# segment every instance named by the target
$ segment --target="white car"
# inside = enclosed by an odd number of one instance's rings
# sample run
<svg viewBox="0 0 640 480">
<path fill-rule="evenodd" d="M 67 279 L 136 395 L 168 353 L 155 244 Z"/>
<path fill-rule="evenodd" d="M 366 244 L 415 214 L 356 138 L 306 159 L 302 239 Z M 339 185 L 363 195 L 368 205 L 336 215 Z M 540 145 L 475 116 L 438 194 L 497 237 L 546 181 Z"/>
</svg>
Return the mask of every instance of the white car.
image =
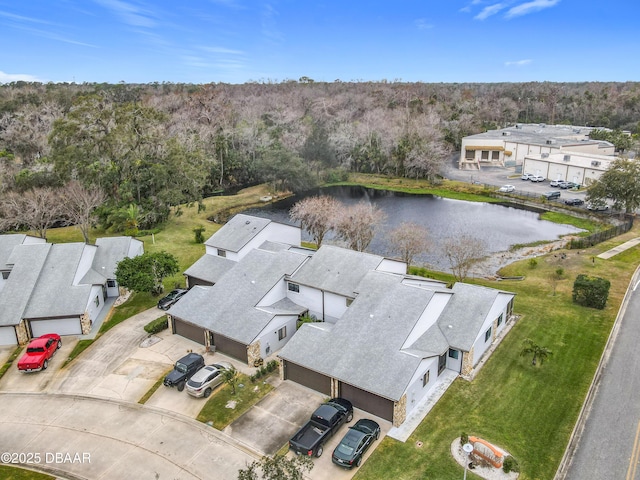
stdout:
<svg viewBox="0 0 640 480">
<path fill-rule="evenodd" d="M 210 395 L 213 389 L 224 382 L 224 378 L 223 371 L 231 369 L 232 365 L 227 362 L 220 362 L 216 364 L 205 366 L 199 370 L 187 381 L 186 386 L 187 393 L 195 397 L 201 397 L 208 398 Z"/>
<path fill-rule="evenodd" d="M 530 180 L 535 176 L 532 174 L 528 173 L 524 173 L 521 177 L 522 180 Z"/>
<path fill-rule="evenodd" d="M 534 182 L 543 182 L 547 179 L 541 175 L 534 175 L 531 177 L 531 181 Z"/>
<path fill-rule="evenodd" d="M 515 191 L 515 187 L 512 185 L 505 185 L 500 188 L 499 189 L 498 191 L 502 193 L 510 193 Z"/>
</svg>

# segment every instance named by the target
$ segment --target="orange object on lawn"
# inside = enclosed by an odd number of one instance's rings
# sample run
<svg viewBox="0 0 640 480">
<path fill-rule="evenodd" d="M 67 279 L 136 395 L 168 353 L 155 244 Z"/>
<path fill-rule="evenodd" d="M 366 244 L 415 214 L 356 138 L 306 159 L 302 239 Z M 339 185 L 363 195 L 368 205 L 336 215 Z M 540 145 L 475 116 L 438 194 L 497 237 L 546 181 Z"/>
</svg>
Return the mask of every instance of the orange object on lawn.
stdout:
<svg viewBox="0 0 640 480">
<path fill-rule="evenodd" d="M 477 455 L 490 462 L 495 468 L 501 468 L 503 464 L 504 456 L 498 449 L 488 442 L 480 438 L 472 436 L 468 437 L 469 442 L 473 445 L 474 449 L 472 453 Z"/>
</svg>

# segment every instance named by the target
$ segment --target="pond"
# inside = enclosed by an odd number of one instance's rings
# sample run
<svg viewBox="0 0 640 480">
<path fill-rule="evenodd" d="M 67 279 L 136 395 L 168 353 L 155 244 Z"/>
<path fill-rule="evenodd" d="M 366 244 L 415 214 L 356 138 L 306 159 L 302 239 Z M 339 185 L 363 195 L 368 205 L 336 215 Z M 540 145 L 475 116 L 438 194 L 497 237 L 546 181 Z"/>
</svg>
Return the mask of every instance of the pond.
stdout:
<svg viewBox="0 0 640 480">
<path fill-rule="evenodd" d="M 268 205 L 262 208 L 247 209 L 244 213 L 264 217 L 283 223 L 293 224 L 287 213 L 293 204 L 306 196 L 322 194 L 332 196 L 348 206 L 362 201 L 370 202 L 385 212 L 386 216 L 384 224 L 380 226 L 367 251 L 386 256 L 395 256 L 388 241 L 389 232 L 404 222 L 412 222 L 427 228 L 433 249 L 414 260 L 413 264 L 426 266 L 441 271 L 450 271 L 450 265 L 443 252 L 441 247 L 445 239 L 460 233 L 468 233 L 484 241 L 489 253 L 502 252 L 517 244 L 527 244 L 539 241 L 553 241 L 564 235 L 582 231 L 572 226 L 559 224 L 539 219 L 539 213 L 519 208 L 487 203 L 447 199 L 432 195 L 418 195 L 370 189 L 362 187 L 328 187 L 292 197 Z M 340 244 L 336 238 L 329 235 L 325 243 Z M 310 236 L 303 230 L 303 240 L 310 241 Z"/>
</svg>

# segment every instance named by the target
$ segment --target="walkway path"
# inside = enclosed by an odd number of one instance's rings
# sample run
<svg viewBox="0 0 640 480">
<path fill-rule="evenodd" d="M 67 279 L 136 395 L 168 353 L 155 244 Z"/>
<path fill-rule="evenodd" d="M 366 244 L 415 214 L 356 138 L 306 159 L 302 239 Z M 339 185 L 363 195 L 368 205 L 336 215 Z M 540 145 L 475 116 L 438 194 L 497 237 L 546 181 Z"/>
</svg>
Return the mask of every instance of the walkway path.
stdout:
<svg viewBox="0 0 640 480">
<path fill-rule="evenodd" d="M 616 255 L 637 245 L 640 244 L 640 238 L 635 238 L 620 245 L 602 253 L 596 256 L 599 258 L 608 259 Z"/>
</svg>

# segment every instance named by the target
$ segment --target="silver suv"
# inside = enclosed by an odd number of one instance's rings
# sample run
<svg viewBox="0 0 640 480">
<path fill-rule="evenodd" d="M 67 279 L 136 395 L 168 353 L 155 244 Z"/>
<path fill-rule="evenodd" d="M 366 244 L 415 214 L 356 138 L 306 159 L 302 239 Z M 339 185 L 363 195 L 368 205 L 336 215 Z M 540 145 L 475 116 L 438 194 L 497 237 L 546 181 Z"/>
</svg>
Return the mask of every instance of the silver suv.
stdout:
<svg viewBox="0 0 640 480">
<path fill-rule="evenodd" d="M 195 397 L 201 397 L 208 398 L 214 388 L 218 386 L 224 382 L 223 370 L 228 370 L 234 368 L 229 362 L 218 362 L 220 363 L 205 366 L 193 375 L 186 384 L 187 393 Z"/>
</svg>

